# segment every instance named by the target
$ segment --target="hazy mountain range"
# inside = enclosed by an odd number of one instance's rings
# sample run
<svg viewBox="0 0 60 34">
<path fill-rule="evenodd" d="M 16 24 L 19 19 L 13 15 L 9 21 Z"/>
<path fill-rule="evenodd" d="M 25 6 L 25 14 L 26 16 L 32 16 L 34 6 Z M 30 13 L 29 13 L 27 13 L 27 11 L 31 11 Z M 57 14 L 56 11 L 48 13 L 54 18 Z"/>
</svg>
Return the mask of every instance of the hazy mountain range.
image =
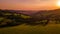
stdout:
<svg viewBox="0 0 60 34">
<path fill-rule="evenodd" d="M 48 15 L 52 15 L 50 16 L 55 15 L 60 15 L 60 9 L 55 9 L 57 10 L 40 10 L 36 11 L 32 10 L 25 11 L 23 10 L 2 10 L 5 12 L 6 11 L 7 12 L 16 13 L 20 14 L 18 13 L 23 14 L 32 16 L 36 15 L 35 16 L 40 14 L 45 15 L 45 14 Z"/>
</svg>

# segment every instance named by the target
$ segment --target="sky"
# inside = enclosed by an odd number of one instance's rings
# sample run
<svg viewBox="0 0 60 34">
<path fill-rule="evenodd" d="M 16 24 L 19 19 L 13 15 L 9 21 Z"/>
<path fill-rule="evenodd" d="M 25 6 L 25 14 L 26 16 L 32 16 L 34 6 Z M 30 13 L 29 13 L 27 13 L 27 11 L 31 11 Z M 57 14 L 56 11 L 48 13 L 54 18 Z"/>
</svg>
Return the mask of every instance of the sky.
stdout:
<svg viewBox="0 0 60 34">
<path fill-rule="evenodd" d="M 20 10 L 42 10 L 40 9 L 44 10 L 49 9 L 47 10 L 52 9 L 56 9 L 57 7 L 56 6 L 57 0 L 0 0 L 0 9 L 7 9 Z"/>
</svg>

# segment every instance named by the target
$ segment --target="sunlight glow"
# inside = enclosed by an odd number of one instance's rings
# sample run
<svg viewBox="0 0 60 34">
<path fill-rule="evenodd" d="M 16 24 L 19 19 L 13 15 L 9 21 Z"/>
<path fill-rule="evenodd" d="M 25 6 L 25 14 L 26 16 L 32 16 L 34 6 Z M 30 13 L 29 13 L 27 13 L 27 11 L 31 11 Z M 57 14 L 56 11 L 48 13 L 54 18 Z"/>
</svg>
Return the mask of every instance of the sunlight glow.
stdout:
<svg viewBox="0 0 60 34">
<path fill-rule="evenodd" d="M 58 0 L 57 5 L 60 9 L 60 0 Z"/>
</svg>

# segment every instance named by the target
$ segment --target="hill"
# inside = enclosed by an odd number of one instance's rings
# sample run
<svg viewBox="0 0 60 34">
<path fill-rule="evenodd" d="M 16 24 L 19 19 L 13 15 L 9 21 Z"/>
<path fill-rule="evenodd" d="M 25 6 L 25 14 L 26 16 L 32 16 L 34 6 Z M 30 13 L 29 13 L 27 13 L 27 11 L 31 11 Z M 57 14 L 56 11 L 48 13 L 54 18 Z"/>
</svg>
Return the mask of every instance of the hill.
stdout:
<svg viewBox="0 0 60 34">
<path fill-rule="evenodd" d="M 60 22 L 60 9 L 55 9 L 57 10 L 44 10 L 34 11 L 36 12 L 32 11 L 28 11 L 18 10 L 0 10 L 0 27 L 11 26 L 19 25 L 23 24 L 30 25 L 44 25 L 44 26 L 50 22 L 52 23 L 53 22 L 54 23 L 59 24 Z M 52 22 L 51 22 L 51 21 L 52 21 Z"/>
</svg>

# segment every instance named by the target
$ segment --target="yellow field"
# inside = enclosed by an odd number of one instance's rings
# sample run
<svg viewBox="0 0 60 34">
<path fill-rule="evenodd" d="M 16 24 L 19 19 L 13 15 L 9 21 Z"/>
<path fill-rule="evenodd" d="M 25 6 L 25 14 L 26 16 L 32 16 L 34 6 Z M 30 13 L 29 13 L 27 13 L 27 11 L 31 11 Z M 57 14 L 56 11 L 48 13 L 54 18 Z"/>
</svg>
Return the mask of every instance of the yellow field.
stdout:
<svg viewBox="0 0 60 34">
<path fill-rule="evenodd" d="M 0 28 L 0 34 L 60 34 L 60 24 L 49 24 L 46 26 L 38 26 L 40 25 L 35 26 L 23 25 L 25 24 L 17 26 L 12 27 Z"/>
</svg>

